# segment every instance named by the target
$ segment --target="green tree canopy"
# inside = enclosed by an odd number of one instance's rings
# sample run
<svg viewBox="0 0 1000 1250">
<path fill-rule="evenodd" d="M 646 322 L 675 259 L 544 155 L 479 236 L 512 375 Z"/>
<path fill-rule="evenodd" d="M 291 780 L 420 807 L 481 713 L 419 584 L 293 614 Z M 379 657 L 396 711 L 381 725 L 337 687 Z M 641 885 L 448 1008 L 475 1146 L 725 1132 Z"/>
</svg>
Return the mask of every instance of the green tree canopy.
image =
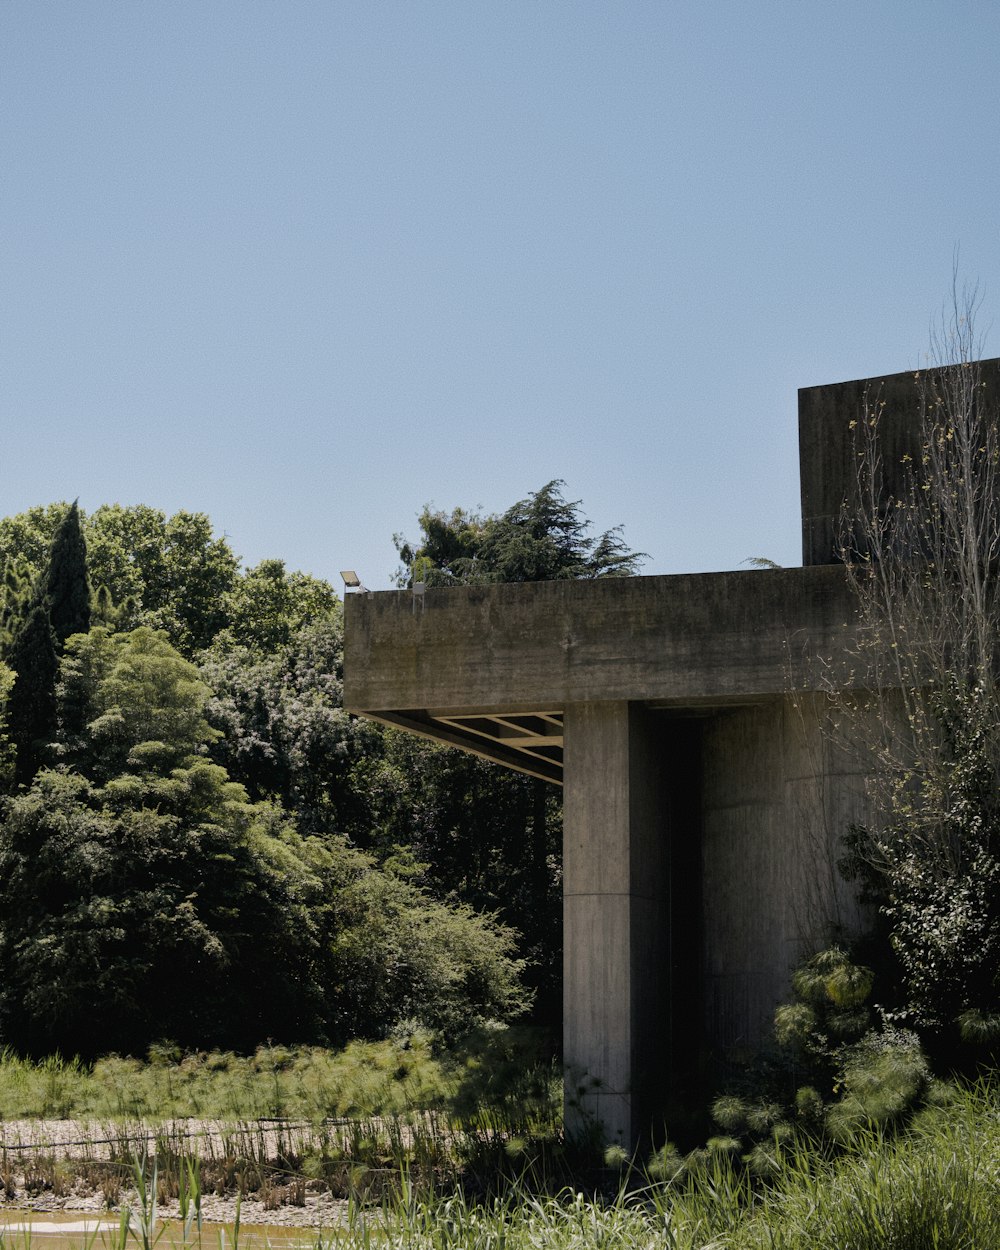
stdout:
<svg viewBox="0 0 1000 1250">
<path fill-rule="evenodd" d="M 206 646 L 228 622 L 227 600 L 239 577 L 239 562 L 225 538 L 216 537 L 206 514 L 181 510 L 169 518 L 163 511 L 144 505 L 125 506 L 116 504 L 100 506 L 89 518 L 80 513 L 90 584 L 97 596 L 107 597 L 99 615 L 104 624 L 114 615 L 117 626 L 128 629 L 143 624 L 166 631 L 171 642 L 187 656 Z M 5 568 L 17 567 L 34 582 L 46 575 L 53 541 L 74 505 L 59 503 L 31 509 L 0 521 L 0 558 Z"/>
<path fill-rule="evenodd" d="M 630 551 L 622 539 L 620 526 L 592 537 L 589 522 L 582 514 L 580 501 L 567 501 L 562 494 L 565 483 L 555 479 L 498 515 L 481 516 L 457 508 L 450 514 L 425 508 L 419 518 L 422 539 L 413 544 L 397 534 L 396 544 L 403 566 L 397 577 L 406 585 L 415 566 L 430 584 L 466 584 L 534 581 L 631 575 L 638 571 L 645 555 Z"/>
<path fill-rule="evenodd" d="M 53 539 L 44 578 L 40 585 L 41 594 L 48 612 L 57 647 L 60 653 L 68 636 L 88 631 L 90 624 L 90 606 L 91 594 L 87 570 L 87 553 L 78 506 L 75 501 L 62 518 Z"/>
<path fill-rule="evenodd" d="M 339 611 L 340 600 L 328 582 L 300 572 L 288 572 L 282 560 L 266 559 L 237 578 L 227 596 L 225 604 L 227 623 L 223 645 L 237 644 L 262 654 L 272 654 L 287 646 L 304 626 L 327 618 Z"/>
<path fill-rule="evenodd" d="M 520 1009 L 525 1001 L 510 933 L 491 919 L 432 897 L 404 872 L 382 867 L 327 829 L 322 840 L 301 837 L 289 815 L 274 803 L 251 801 L 245 788 L 205 754 L 220 737 L 206 717 L 213 694 L 197 669 L 160 633 L 144 626 L 121 634 L 100 626 L 68 639 L 58 686 L 59 732 L 53 747 L 62 767 L 39 770 L 0 806 L 0 1041 L 37 1054 L 57 1048 L 92 1056 L 110 1049 L 139 1053 L 158 1037 L 169 1036 L 185 1046 L 250 1048 L 269 1037 L 308 1042 L 382 1036 L 405 1020 L 453 1030 Z M 316 783 L 312 770 L 348 724 L 339 707 L 340 616 L 333 614 L 302 627 L 269 671 L 262 656 L 234 647 L 251 676 L 272 683 L 265 693 L 280 711 L 270 731 L 295 790 Z M 300 795 L 304 811 L 323 799 Z"/>
<path fill-rule="evenodd" d="M 173 644 L 186 656 L 209 645 L 215 634 L 227 624 L 226 600 L 237 580 L 239 562 L 225 538 L 215 538 L 209 518 L 205 514 L 181 511 L 168 518 L 162 511 L 143 505 L 124 507 L 117 505 L 102 505 L 90 517 L 87 530 L 91 582 L 95 587 L 106 586 L 115 605 L 131 598 L 136 606 L 136 620 L 124 624 L 143 623 L 165 631 Z"/>
<path fill-rule="evenodd" d="M 199 754 L 218 736 L 205 717 L 210 692 L 193 664 L 183 658 L 162 633 L 144 626 L 127 633 L 113 633 L 101 626 L 68 640 L 58 692 L 62 733 L 61 753 L 63 760 L 95 780 L 105 780 L 125 771 L 168 770 Z"/>
<path fill-rule="evenodd" d="M 202 759 L 163 778 L 125 776 L 98 788 L 81 775 L 41 771 L 29 789 L 8 800 L 0 827 L 0 972 L 0 1024 L 5 1042 L 35 1053 L 70 1049 L 91 1057 L 111 1049 L 140 1054 L 155 1037 L 168 1036 L 185 1045 L 251 1046 L 270 1034 L 314 1039 L 318 1031 L 318 1003 L 310 1001 L 309 961 L 316 940 L 301 898 L 308 876 L 300 856 L 291 856 L 299 875 L 289 873 L 289 857 L 275 848 L 263 817 L 219 768 Z"/>
<path fill-rule="evenodd" d="M 12 565 L 21 565 L 31 579 L 35 580 L 45 570 L 53 540 L 70 506 L 67 502 L 58 502 L 47 505 L 33 507 L 21 513 L 0 519 L 0 566 L 8 568 Z"/>
<path fill-rule="evenodd" d="M 4 570 L 2 589 L 0 589 L 0 655 L 7 655 L 33 604 L 34 596 L 34 582 L 30 568 L 24 559 L 9 561 Z"/>
<path fill-rule="evenodd" d="M 7 717 L 10 739 L 16 750 L 14 779 L 17 784 L 28 784 L 43 763 L 56 728 L 56 682 L 58 667 L 56 644 L 48 614 L 43 606 L 37 604 L 29 613 L 10 647 L 7 662 L 15 674 L 15 682 L 7 701 Z"/>
<path fill-rule="evenodd" d="M 220 732 L 212 755 L 246 786 L 254 798 L 276 797 L 294 813 L 304 832 L 342 831 L 349 826 L 349 814 L 357 805 L 348 783 L 348 771 L 365 732 L 352 723 L 342 707 L 342 622 L 339 610 L 300 625 L 285 644 L 269 654 L 243 646 L 226 645 L 222 637 L 201 657 L 200 672 L 214 692 L 206 711 L 210 721 Z"/>
</svg>

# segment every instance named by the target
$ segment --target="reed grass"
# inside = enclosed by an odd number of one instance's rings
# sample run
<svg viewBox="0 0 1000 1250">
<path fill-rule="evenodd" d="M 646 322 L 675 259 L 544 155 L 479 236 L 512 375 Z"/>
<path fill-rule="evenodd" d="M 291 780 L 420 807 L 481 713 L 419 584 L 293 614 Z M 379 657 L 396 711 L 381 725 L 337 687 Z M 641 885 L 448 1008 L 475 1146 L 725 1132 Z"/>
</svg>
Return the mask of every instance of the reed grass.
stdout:
<svg viewBox="0 0 1000 1250">
<path fill-rule="evenodd" d="M 736 1148 L 705 1150 L 682 1160 L 665 1152 L 649 1166 L 626 1165 L 614 1190 L 553 1187 L 566 1170 L 552 1164 L 560 1148 L 550 1102 L 517 1109 L 513 1093 L 497 1086 L 493 1103 L 473 1104 L 469 1057 L 448 1067 L 425 1051 L 356 1050 L 348 1060 L 321 1052 L 273 1051 L 252 1057 L 207 1056 L 133 1069 L 143 1099 L 160 1090 L 175 1113 L 185 1109 L 185 1090 L 196 1090 L 199 1108 L 308 1112 L 309 1147 L 296 1128 L 247 1119 L 230 1119 L 221 1135 L 197 1149 L 173 1124 L 134 1119 L 136 1101 L 119 1121 L 115 1158 L 90 1166 L 118 1168 L 120 1203 L 127 1187 L 139 1195 L 130 1217 L 145 1250 L 152 1250 L 158 1238 L 156 1210 L 168 1198 L 179 1199 L 185 1248 L 217 1244 L 201 1223 L 201 1194 L 213 1190 L 271 1197 L 275 1204 L 305 1202 L 305 1183 L 317 1181 L 349 1200 L 344 1224 L 316 1237 L 317 1250 L 449 1250 L 652 1250 L 1000 1250 L 1000 1093 L 993 1083 L 948 1087 L 898 1134 L 860 1128 L 848 1142 L 821 1145 L 800 1136 L 773 1141 L 767 1177 L 748 1169 Z M 108 1060 L 89 1071 L 74 1063 L 26 1066 L 8 1057 L 0 1067 L 2 1088 L 34 1088 L 37 1106 L 98 1097 L 120 1099 L 122 1070 Z M 500 1168 L 506 1184 L 481 1185 L 476 1163 Z M 524 1127 L 548 1127 L 549 1136 L 514 1133 Z M 342 1077 L 354 1064 L 358 1069 L 350 1083 Z M 317 1118 L 332 1108 L 344 1116 Z"/>
<path fill-rule="evenodd" d="M 550 1127 L 560 1112 L 559 1073 L 540 1053 L 539 1039 L 528 1030 L 490 1030 L 471 1039 L 465 1048 L 446 1053 L 437 1053 L 429 1036 L 419 1035 L 396 1042 L 353 1042 L 339 1052 L 318 1048 L 260 1047 L 251 1057 L 216 1051 L 174 1056 L 154 1047 L 149 1062 L 110 1055 L 89 1066 L 76 1059 L 54 1055 L 38 1061 L 26 1060 L 7 1049 L 0 1051 L 0 1121 L 37 1118 L 125 1122 L 163 1121 L 196 1118 L 234 1122 L 273 1119 L 317 1122 L 330 1119 L 399 1116 L 416 1109 L 470 1123 L 485 1132 L 533 1131 L 542 1125 Z"/>
</svg>

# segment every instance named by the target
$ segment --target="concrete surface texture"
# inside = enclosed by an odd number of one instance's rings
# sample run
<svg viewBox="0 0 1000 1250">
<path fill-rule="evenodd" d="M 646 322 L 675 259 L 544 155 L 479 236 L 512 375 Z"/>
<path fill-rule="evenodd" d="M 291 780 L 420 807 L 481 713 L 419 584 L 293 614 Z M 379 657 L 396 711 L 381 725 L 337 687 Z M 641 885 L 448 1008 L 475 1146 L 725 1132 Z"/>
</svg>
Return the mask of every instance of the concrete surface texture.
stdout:
<svg viewBox="0 0 1000 1250">
<path fill-rule="evenodd" d="M 804 568 L 430 590 L 419 600 L 406 591 L 349 596 L 345 606 L 345 704 L 348 710 L 443 741 L 564 786 L 564 1050 L 569 1121 L 596 1119 L 606 1140 L 632 1146 L 655 1131 L 666 1109 L 694 1086 L 709 1054 L 738 1056 L 764 1043 L 793 965 L 838 935 L 856 932 L 864 918 L 836 868 L 842 835 L 865 814 L 865 764 L 823 732 L 824 660 L 837 660 L 854 634 L 854 608 L 842 569 L 835 563 L 840 512 L 851 491 L 855 452 L 851 427 L 872 403 L 886 400 L 884 432 L 889 489 L 898 457 L 913 444 L 921 395 L 912 373 L 800 391 L 800 450 Z M 1000 360 L 982 366 L 986 385 L 1000 389 Z"/>
</svg>

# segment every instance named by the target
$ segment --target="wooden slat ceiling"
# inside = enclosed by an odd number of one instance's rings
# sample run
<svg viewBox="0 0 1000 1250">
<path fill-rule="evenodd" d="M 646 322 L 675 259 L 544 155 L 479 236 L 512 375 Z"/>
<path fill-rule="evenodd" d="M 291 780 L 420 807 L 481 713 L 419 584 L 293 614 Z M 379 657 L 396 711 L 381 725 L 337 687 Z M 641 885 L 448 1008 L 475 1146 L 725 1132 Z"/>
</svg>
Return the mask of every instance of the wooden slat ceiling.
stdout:
<svg viewBox="0 0 1000 1250">
<path fill-rule="evenodd" d="M 523 770 L 555 780 L 554 769 L 561 778 L 563 754 L 563 724 L 562 713 L 558 711 L 540 711 L 531 713 L 473 714 L 434 716 L 433 720 L 465 735 L 494 743 L 503 748 L 517 752 L 524 757 Z"/>
</svg>

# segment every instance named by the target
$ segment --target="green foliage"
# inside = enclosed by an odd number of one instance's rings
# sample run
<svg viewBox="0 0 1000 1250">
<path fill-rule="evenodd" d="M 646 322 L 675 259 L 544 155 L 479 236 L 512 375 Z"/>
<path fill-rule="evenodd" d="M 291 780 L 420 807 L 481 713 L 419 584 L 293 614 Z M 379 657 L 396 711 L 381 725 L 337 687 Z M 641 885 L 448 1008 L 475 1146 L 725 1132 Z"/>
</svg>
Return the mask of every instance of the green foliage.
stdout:
<svg viewBox="0 0 1000 1250">
<path fill-rule="evenodd" d="M 835 946 L 816 954 L 793 972 L 792 986 L 796 1001 L 779 1007 L 775 1015 L 775 1035 L 779 1044 L 795 1051 L 801 1060 L 822 1066 L 837 1058 L 841 1044 L 858 1040 L 871 1025 L 871 1013 L 865 1005 L 875 980 L 871 969 L 853 963 L 845 951 Z"/>
<path fill-rule="evenodd" d="M 130 623 L 138 618 L 138 603 L 134 596 L 127 596 L 120 604 L 115 604 L 107 587 L 102 585 L 92 592 L 91 601 L 91 621 L 94 626 L 102 626 L 110 630 L 127 629 Z"/>
<path fill-rule="evenodd" d="M 962 1040 L 980 1048 L 988 1047 L 994 1048 L 1000 1039 L 1000 1014 L 986 1014 L 973 1008 L 962 1013 L 958 1020 Z"/>
<path fill-rule="evenodd" d="M 258 813 L 218 767 L 199 759 L 165 777 L 122 776 L 99 788 L 82 776 L 42 770 L 28 790 L 7 801 L 0 827 L 0 897 L 4 918 L 0 939 L 0 1016 L 5 1040 L 33 1054 L 67 1046 L 89 1056 L 110 1048 L 133 1053 L 167 1032 L 188 1045 L 203 1040 L 244 1046 L 281 1028 L 307 1036 L 316 1030 L 301 985 L 311 929 L 300 899 L 310 883 L 306 867 L 274 845 L 265 813 Z"/>
<path fill-rule="evenodd" d="M 818 1030 L 818 1018 L 814 1009 L 807 1003 L 793 1003 L 780 1005 L 775 1014 L 774 1027 L 776 1039 L 781 1046 L 792 1047 L 804 1050 Z"/>
<path fill-rule="evenodd" d="M 30 569 L 25 561 L 9 562 L 5 568 L 2 590 L 0 594 L 0 655 L 7 656 L 14 641 L 33 605 L 34 585 Z"/>
<path fill-rule="evenodd" d="M 260 654 L 271 655 L 290 645 L 306 626 L 330 619 L 339 611 L 339 599 L 331 586 L 325 581 L 300 572 L 288 572 L 282 560 L 268 559 L 242 574 L 234 583 L 226 598 L 225 609 L 227 624 L 223 642 L 227 650 L 235 645 Z"/>
<path fill-rule="evenodd" d="M 351 749 L 348 785 L 355 806 L 342 810 L 352 837 L 383 860 L 401 846 L 409 849 L 416 860 L 426 866 L 425 883 L 439 896 L 452 896 L 480 912 L 496 912 L 504 924 L 521 932 L 520 955 L 529 961 L 527 983 L 542 1000 L 535 1020 L 556 1023 L 559 1019 L 561 956 L 561 900 L 557 873 L 561 848 L 561 810 L 557 791 L 546 784 L 492 765 L 464 752 L 443 748 L 406 733 L 357 728 Z"/>
<path fill-rule="evenodd" d="M 41 592 L 59 652 L 61 652 L 68 637 L 74 634 L 86 632 L 90 626 L 90 607 L 91 593 L 88 579 L 86 545 L 82 531 L 80 513 L 75 501 L 63 517 L 53 539 Z"/>
<path fill-rule="evenodd" d="M 340 837 L 303 841 L 280 808 L 251 802 L 245 789 L 203 754 L 220 734 L 205 719 L 211 693 L 194 666 L 147 626 L 117 634 L 100 626 L 68 640 L 59 688 L 62 734 L 56 750 L 74 773 L 41 771 L 30 789 L 8 802 L 0 817 L 0 1008 L 5 1038 L 32 1052 L 66 1045 L 88 1054 L 110 1046 L 132 1054 L 160 1034 L 193 1044 L 248 1045 L 267 1035 L 311 1040 L 383 1035 L 408 1019 L 454 1035 L 482 1020 L 518 1013 L 525 1005 L 512 933 L 469 908 L 435 900 L 404 872 L 383 870 Z M 314 642 L 319 624 L 303 627 L 294 653 L 301 658 Z"/>
<path fill-rule="evenodd" d="M 902 982 L 902 996 L 908 1018 L 921 1028 L 934 1046 L 953 1061 L 961 1021 L 1000 1014 L 1000 797 L 994 704 L 985 687 L 964 688 L 954 680 L 933 698 L 933 713 L 940 733 L 936 768 L 920 782 L 916 796 L 900 793 L 896 818 L 879 827 L 853 828 L 848 871 L 861 877 L 886 922 Z M 934 812 L 934 839 L 920 834 L 916 812 Z M 991 1044 L 984 1032 L 964 1027 L 965 1042 Z"/>
<path fill-rule="evenodd" d="M 396 543 L 403 566 L 398 575 L 399 584 L 408 584 L 415 561 L 422 563 L 423 579 L 431 585 L 519 582 L 629 575 L 636 572 L 645 555 L 628 550 L 618 527 L 595 537 L 588 534 L 590 523 L 580 512 L 580 501 L 569 502 L 561 495 L 565 482 L 554 480 L 500 514 L 484 517 L 458 509 L 449 514 L 424 509 L 419 518 L 422 535 L 420 543 L 412 544 L 397 534 Z"/>
<path fill-rule="evenodd" d="M 144 624 L 165 631 L 173 644 L 187 656 L 209 645 L 213 637 L 229 623 L 229 597 L 237 585 L 239 561 L 224 538 L 216 538 L 206 514 L 181 511 L 168 518 L 162 511 L 143 505 L 128 506 L 104 505 L 88 517 L 76 512 L 81 531 L 74 559 L 78 569 L 84 540 L 89 583 L 102 598 L 98 604 L 98 623 L 128 629 Z M 76 506 L 58 502 L 0 520 L 0 565 L 34 582 L 47 575 L 53 543 Z M 76 573 L 74 620 L 78 625 L 85 615 L 79 577 Z"/>
<path fill-rule="evenodd" d="M 928 1063 L 916 1035 L 900 1030 L 886 1030 L 869 1034 L 845 1053 L 841 1076 L 841 1097 L 827 1112 L 827 1127 L 835 1140 L 842 1141 L 865 1129 L 889 1127 L 911 1112 L 926 1087 L 929 1076 Z"/>
<path fill-rule="evenodd" d="M 55 505 L 0 523 L 0 548 L 8 559 L 3 608 L 16 678 L 1 683 L 21 789 L 0 807 L 0 1026 L 3 1038 L 33 1052 L 56 1046 L 91 1054 L 110 1045 L 133 1054 L 161 1034 L 185 1044 L 249 1045 L 268 1035 L 311 1041 L 383 1036 L 410 1021 L 453 1036 L 481 1022 L 522 1012 L 528 1001 L 514 930 L 481 911 L 502 898 L 512 915 L 524 899 L 549 901 L 549 813 L 519 778 L 510 803 L 522 825 L 542 834 L 533 877 L 523 869 L 523 837 L 516 860 L 522 895 L 499 888 L 505 864 L 485 841 L 475 874 L 455 889 L 445 869 L 432 875 L 419 857 L 423 842 L 389 789 L 415 787 L 372 726 L 352 725 L 341 707 L 342 628 L 339 604 L 329 585 L 267 560 L 245 574 L 203 515 L 109 506 L 84 519 L 75 506 Z M 426 790 L 422 809 L 429 828 L 452 829 L 477 815 L 454 779 Z M 504 778 L 475 801 L 485 813 Z M 368 777 L 386 783 L 375 794 L 364 791 Z M 347 845 L 347 830 L 375 854 Z M 55 644 L 65 636 L 65 651 L 58 669 Z M 47 608 L 61 621 L 54 638 Z M 0 740 L 0 775 L 9 754 Z M 41 602 L 27 615 L 29 594 Z"/>
<path fill-rule="evenodd" d="M 187 656 L 209 645 L 215 635 L 228 624 L 227 601 L 237 582 L 238 560 L 225 539 L 214 537 L 210 520 L 205 514 L 180 511 L 168 519 L 162 511 L 146 506 L 103 505 L 91 515 L 86 528 L 91 584 L 106 587 L 114 604 L 135 603 L 137 616 L 126 625 L 144 624 L 166 631 L 171 643 Z"/>
<path fill-rule="evenodd" d="M 780 1170 L 780 1152 L 800 1137 L 819 1142 L 849 1143 L 859 1132 L 894 1129 L 906 1123 L 925 1101 L 930 1085 L 930 1068 L 917 1035 L 883 1023 L 873 1028 L 873 1014 L 867 1003 L 875 980 L 871 970 L 853 962 L 843 949 L 834 946 L 818 953 L 794 971 L 791 981 L 795 1000 L 779 1007 L 775 1014 L 775 1038 L 788 1057 L 787 1069 L 766 1074 L 762 1065 L 755 1080 L 746 1081 L 747 1091 L 740 1096 L 730 1093 L 716 1099 L 711 1108 L 713 1121 L 730 1136 L 749 1140 L 743 1160 L 753 1175 L 768 1177 Z"/>
<path fill-rule="evenodd" d="M 489 917 L 466 906 L 437 902 L 409 878 L 390 871 L 376 872 L 370 858 L 341 846 L 325 877 L 329 891 L 330 979 L 337 988 L 336 1009 L 345 1019 L 336 1036 L 349 1036 L 352 1029 L 370 1037 L 408 1022 L 452 1038 L 492 1018 L 507 1019 L 522 1013 L 529 1004 L 519 979 L 523 964 L 514 958 L 515 935 Z"/>
<path fill-rule="evenodd" d="M 33 507 L 15 516 L 0 518 L 0 566 L 8 569 L 15 566 L 33 582 L 43 573 L 46 568 L 53 540 L 70 506 L 63 501 L 47 505 Z"/>
<path fill-rule="evenodd" d="M 17 634 L 8 652 L 7 663 L 15 675 L 15 681 L 7 699 L 6 712 L 9 738 L 16 751 L 14 779 L 17 784 L 28 785 L 45 760 L 49 743 L 54 735 L 56 720 L 56 682 L 58 666 L 56 646 L 47 611 L 40 605 L 31 610 Z"/>
<path fill-rule="evenodd" d="M 356 828 L 352 818 L 364 796 L 355 796 L 347 775 L 357 754 L 369 743 L 378 744 L 378 735 L 352 723 L 342 709 L 342 623 L 338 609 L 296 626 L 285 643 L 269 654 L 219 639 L 200 659 L 200 674 L 213 691 L 206 714 L 221 734 L 213 747 L 214 757 L 245 785 L 253 798 L 274 797 L 295 814 L 301 829 L 309 834 Z"/>
<path fill-rule="evenodd" d="M 112 633 L 100 626 L 68 641 L 58 691 L 64 742 L 60 744 L 61 758 L 93 779 L 104 781 L 126 771 L 167 771 L 200 752 L 218 736 L 205 717 L 211 690 L 201 681 L 198 670 L 172 647 L 165 635 L 143 627 L 127 633 Z"/>
</svg>

